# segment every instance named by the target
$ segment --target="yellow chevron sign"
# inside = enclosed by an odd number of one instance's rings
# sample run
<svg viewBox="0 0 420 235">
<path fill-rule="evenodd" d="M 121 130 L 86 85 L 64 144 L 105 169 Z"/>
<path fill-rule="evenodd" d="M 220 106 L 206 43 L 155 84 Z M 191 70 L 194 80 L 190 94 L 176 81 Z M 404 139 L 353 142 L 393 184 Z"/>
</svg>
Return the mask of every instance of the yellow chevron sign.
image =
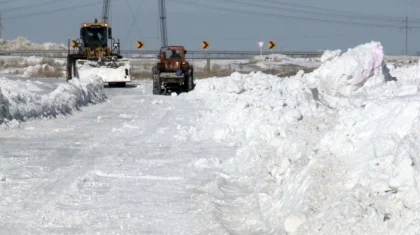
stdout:
<svg viewBox="0 0 420 235">
<path fill-rule="evenodd" d="M 78 47 L 79 45 L 79 44 L 76 40 L 72 40 L 71 43 L 71 47 L 74 48 Z"/>
<path fill-rule="evenodd" d="M 144 42 L 140 41 L 137 41 L 137 48 L 143 48 L 144 46 Z"/>
<path fill-rule="evenodd" d="M 276 42 L 274 41 L 269 41 L 268 46 L 269 49 L 275 49 L 276 47 Z"/>
<path fill-rule="evenodd" d="M 202 41 L 202 44 L 201 45 L 203 49 L 208 49 L 208 48 L 210 45 L 211 44 L 207 41 Z"/>
</svg>

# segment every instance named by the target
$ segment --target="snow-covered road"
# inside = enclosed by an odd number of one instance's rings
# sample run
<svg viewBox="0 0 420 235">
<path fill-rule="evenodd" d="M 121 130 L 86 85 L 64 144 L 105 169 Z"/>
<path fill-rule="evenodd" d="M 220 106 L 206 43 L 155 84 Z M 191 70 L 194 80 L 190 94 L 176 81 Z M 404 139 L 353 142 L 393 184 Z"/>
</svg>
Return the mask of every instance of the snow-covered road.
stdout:
<svg viewBox="0 0 420 235">
<path fill-rule="evenodd" d="M 109 100 L 105 103 L 94 105 L 67 117 L 53 120 L 38 120 L 22 123 L 20 128 L 2 130 L 0 137 L 1 144 L 0 153 L 2 160 L 0 166 L 0 234 L 43 234 L 47 233 L 118 234 L 209 234 L 213 232 L 223 235 L 197 188 L 216 177 L 217 169 L 208 164 L 203 167 L 203 159 L 221 159 L 234 155 L 235 148 L 224 147 L 214 142 L 192 141 L 187 128 L 195 125 L 195 120 L 200 115 L 201 103 L 187 100 L 181 97 L 151 96 L 151 83 L 145 83 L 137 87 L 105 89 Z"/>
<path fill-rule="evenodd" d="M 152 96 L 150 81 L 126 88 L 105 88 L 97 76 L 75 79 L 68 83 L 58 84 L 45 79 L 41 81 L 0 78 L 0 234 L 154 234 L 323 235 L 397 234 L 402 235 L 419 235 L 420 218 L 420 64 L 397 67 L 385 65 L 383 46 L 378 42 L 370 42 L 345 51 L 325 51 L 321 67 L 310 73 L 300 72 L 294 76 L 281 78 L 259 72 L 246 74 L 234 73 L 227 77 L 198 80 L 194 91 L 178 96 Z"/>
</svg>

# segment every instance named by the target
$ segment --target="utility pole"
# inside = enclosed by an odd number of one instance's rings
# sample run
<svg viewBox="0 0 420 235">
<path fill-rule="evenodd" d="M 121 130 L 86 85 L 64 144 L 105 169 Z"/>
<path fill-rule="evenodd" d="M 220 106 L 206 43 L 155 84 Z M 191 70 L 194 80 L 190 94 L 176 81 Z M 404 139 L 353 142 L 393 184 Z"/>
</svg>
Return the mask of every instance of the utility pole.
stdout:
<svg viewBox="0 0 420 235">
<path fill-rule="evenodd" d="M 406 55 L 408 55 L 408 15 L 406 18 L 406 23 L 405 27 L 406 31 L 406 41 L 405 46 L 406 50 L 405 48 Z"/>
<path fill-rule="evenodd" d="M 408 32 L 410 28 L 409 27 L 408 20 L 408 16 L 407 16 L 404 21 L 405 25 L 401 28 L 405 30 L 405 54 L 408 55 Z"/>
<path fill-rule="evenodd" d="M 0 12 L 0 39 L 3 39 L 2 34 L 2 32 L 4 28 L 2 21 L 2 16 Z"/>
<path fill-rule="evenodd" d="M 104 0 L 103 3 L 103 7 L 102 22 L 108 23 L 109 14 L 111 2 L 111 0 Z"/>
<path fill-rule="evenodd" d="M 166 13 L 165 0 L 158 0 L 158 8 L 160 20 L 161 39 L 161 45 L 162 47 L 166 47 L 168 44 L 167 30 L 166 19 Z"/>
</svg>

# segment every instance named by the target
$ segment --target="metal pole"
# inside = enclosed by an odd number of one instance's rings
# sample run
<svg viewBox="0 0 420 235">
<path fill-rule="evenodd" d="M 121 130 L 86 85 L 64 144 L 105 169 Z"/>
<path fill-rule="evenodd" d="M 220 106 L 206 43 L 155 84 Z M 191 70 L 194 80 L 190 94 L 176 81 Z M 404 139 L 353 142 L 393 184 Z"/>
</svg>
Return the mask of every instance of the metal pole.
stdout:
<svg viewBox="0 0 420 235">
<path fill-rule="evenodd" d="M 406 37 L 405 50 L 407 56 L 408 54 L 408 15 L 406 18 L 406 27 L 405 25 L 406 31 Z"/>
<path fill-rule="evenodd" d="M 4 26 L 3 28 L 2 20 L 2 16 L 0 12 L 0 39 L 2 39 L 2 33 Z"/>
<path fill-rule="evenodd" d="M 159 0 L 158 3 L 160 20 L 161 36 L 161 41 L 162 47 L 166 47 L 168 44 L 167 32 L 166 17 L 166 13 L 165 0 Z"/>
</svg>

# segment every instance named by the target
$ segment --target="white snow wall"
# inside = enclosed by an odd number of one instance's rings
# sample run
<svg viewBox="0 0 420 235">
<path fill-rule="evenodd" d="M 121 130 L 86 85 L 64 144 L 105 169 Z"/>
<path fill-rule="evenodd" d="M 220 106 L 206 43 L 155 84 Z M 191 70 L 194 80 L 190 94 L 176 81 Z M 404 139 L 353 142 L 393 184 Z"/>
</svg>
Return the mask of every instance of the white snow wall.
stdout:
<svg viewBox="0 0 420 235">
<path fill-rule="evenodd" d="M 310 74 L 300 75 L 290 78 L 280 78 L 260 73 L 253 73 L 246 75 L 235 73 L 226 78 L 215 78 L 198 81 L 195 91 L 185 96 L 192 99 L 202 99 L 210 110 L 205 112 L 198 128 L 202 138 L 209 137 L 239 148 L 235 156 L 222 164 L 226 173 L 220 175 L 215 183 L 204 186 L 201 190 L 213 197 L 216 217 L 230 234 L 418 234 L 420 229 L 420 204 L 418 199 L 420 190 L 417 183 L 420 178 L 420 130 L 418 86 L 415 81 L 403 83 L 388 78 L 389 74 L 384 75 L 383 52 L 381 43 L 373 42 L 362 45 L 329 59 L 316 71 Z M 316 100 L 311 88 L 319 90 L 319 95 Z"/>
<path fill-rule="evenodd" d="M 74 111 L 80 109 L 80 107 L 105 101 L 107 97 L 104 92 L 101 78 L 97 77 L 91 77 L 93 78 L 83 79 L 74 78 L 66 84 L 60 84 L 55 90 L 48 94 L 42 95 L 23 89 L 16 88 L 16 81 L 11 80 L 4 78 L 0 80 L 0 124 L 11 120 L 24 121 L 32 118 L 47 117 L 45 118 L 54 117 L 61 115 L 66 115 L 70 114 Z"/>
<path fill-rule="evenodd" d="M 324 63 L 317 69 L 311 73 L 304 76 L 306 79 L 310 87 L 316 87 L 321 95 L 334 96 L 349 96 L 355 91 L 364 86 L 371 86 L 382 83 L 385 81 L 394 79 L 389 74 L 383 61 L 384 55 L 382 45 L 378 42 L 373 42 L 361 45 L 353 49 L 350 49 L 345 53 L 340 56 L 340 51 L 333 51 L 335 52 L 326 51 L 322 57 L 324 59 Z"/>
<path fill-rule="evenodd" d="M 39 44 L 29 41 L 27 38 L 23 37 L 17 37 L 16 39 L 12 40 L 8 40 L 0 39 L 0 50 L 6 51 L 17 50 L 67 50 L 67 45 L 63 44 L 64 43 L 59 44 L 50 42 Z"/>
</svg>

